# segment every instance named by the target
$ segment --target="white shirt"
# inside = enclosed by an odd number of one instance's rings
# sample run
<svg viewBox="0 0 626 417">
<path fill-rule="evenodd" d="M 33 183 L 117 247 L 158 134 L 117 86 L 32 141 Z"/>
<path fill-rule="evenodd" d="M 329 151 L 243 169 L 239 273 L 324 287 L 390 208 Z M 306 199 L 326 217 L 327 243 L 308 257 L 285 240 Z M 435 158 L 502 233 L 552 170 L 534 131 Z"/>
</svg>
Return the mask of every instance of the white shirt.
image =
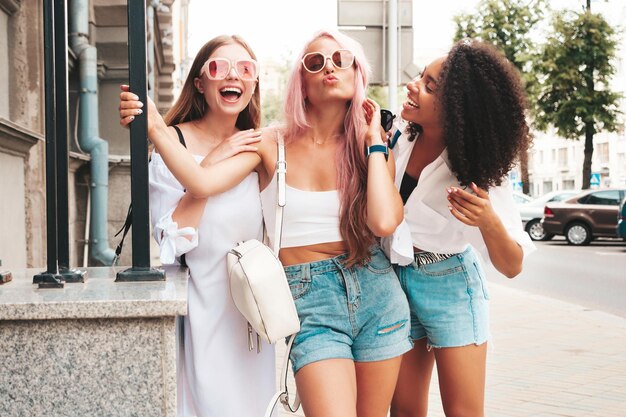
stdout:
<svg viewBox="0 0 626 417">
<path fill-rule="evenodd" d="M 434 253 L 449 254 L 463 252 L 470 244 L 480 254 L 485 262 L 491 263 L 486 245 L 478 228 L 466 225 L 457 219 L 449 212 L 446 188 L 451 186 L 462 188 L 451 169 L 446 149 L 432 162 L 423 169 L 416 187 L 409 197 L 404 207 L 404 219 L 392 236 L 383 239 L 383 246 L 392 263 L 407 265 L 413 261 L 413 247 Z M 489 188 L 489 199 L 494 210 L 499 217 L 510 237 L 522 247 L 525 257 L 536 248 L 523 228 L 518 209 L 512 197 L 512 188 L 508 182 L 504 182 L 499 186 Z M 415 141 L 409 143 L 407 134 L 403 133 L 399 138 L 393 149 L 396 165 L 396 185 L 399 190 Z"/>
</svg>

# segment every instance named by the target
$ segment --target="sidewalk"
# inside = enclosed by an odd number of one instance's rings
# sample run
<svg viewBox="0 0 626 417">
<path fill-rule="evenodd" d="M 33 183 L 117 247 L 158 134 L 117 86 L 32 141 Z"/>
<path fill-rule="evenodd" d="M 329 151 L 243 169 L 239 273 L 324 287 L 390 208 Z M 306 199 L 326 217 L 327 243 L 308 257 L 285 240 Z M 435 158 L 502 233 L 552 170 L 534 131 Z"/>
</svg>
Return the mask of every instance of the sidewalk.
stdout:
<svg viewBox="0 0 626 417">
<path fill-rule="evenodd" d="M 626 319 L 591 310 L 575 305 L 513 289 L 501 284 L 490 283 L 492 332 L 493 338 L 488 354 L 486 397 L 486 417 L 626 417 Z M 431 386 L 429 417 L 444 417 L 438 390 L 436 371 Z M 281 365 L 284 346 L 278 343 L 277 364 Z M 280 417 L 292 416 L 281 408 Z M 296 416 L 303 417 L 300 409 Z"/>
</svg>

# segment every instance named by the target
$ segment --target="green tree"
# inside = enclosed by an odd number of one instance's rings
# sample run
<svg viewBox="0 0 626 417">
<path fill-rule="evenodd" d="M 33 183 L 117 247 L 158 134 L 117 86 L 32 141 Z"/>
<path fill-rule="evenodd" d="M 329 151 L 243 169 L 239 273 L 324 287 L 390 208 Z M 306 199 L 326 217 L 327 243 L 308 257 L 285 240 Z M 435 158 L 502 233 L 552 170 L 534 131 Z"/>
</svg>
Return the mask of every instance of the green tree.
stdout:
<svg viewBox="0 0 626 417">
<path fill-rule="evenodd" d="M 288 54 L 281 58 L 280 62 L 276 63 L 269 63 L 268 67 L 265 71 L 263 66 L 261 67 L 263 71 L 260 78 L 259 85 L 262 94 L 261 101 L 262 126 L 267 126 L 273 123 L 283 121 L 283 110 L 286 86 L 292 65 L 291 59 L 287 57 Z"/>
<path fill-rule="evenodd" d="M 593 151 L 593 138 L 595 133 L 603 131 L 612 132 L 618 129 L 619 102 L 621 95 L 610 91 L 610 81 L 615 72 L 613 64 L 617 42 L 617 36 L 614 30 L 601 15 L 591 13 L 589 0 L 587 0 L 587 9 L 581 13 L 563 12 L 556 14 L 553 20 L 553 29 L 539 55 L 536 66 L 541 75 L 537 87 L 537 97 L 535 115 L 538 129 L 547 130 L 551 125 L 561 137 L 571 139 L 585 138 L 583 171 L 583 190 L 590 187 L 591 166 Z"/>
<path fill-rule="evenodd" d="M 479 4 L 475 14 L 462 14 L 454 17 L 456 28 L 454 37 L 455 41 L 465 38 L 475 38 L 492 44 L 502 51 L 508 59 L 520 72 L 525 84 L 527 94 L 531 99 L 536 83 L 535 73 L 532 69 L 533 59 L 532 52 L 537 48 L 531 35 L 533 27 L 543 19 L 546 7 L 546 0 L 527 1 L 529 0 L 482 0 Z M 520 155 L 520 166 L 523 192 L 528 194 L 530 190 L 528 170 L 528 153 L 526 152 Z"/>
</svg>

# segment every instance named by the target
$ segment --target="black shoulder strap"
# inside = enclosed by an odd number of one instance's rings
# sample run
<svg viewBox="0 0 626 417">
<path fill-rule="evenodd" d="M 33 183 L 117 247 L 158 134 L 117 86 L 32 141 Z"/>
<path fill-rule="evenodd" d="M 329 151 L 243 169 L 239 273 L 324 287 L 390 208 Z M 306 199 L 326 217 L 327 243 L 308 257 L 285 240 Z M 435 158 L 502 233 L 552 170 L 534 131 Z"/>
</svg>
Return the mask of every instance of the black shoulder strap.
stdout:
<svg viewBox="0 0 626 417">
<path fill-rule="evenodd" d="M 171 126 L 174 128 L 178 136 L 179 140 L 180 143 L 186 148 L 187 148 L 185 140 L 180 128 L 176 125 Z"/>
<path fill-rule="evenodd" d="M 179 142 L 186 148 L 187 148 L 185 140 L 181 130 L 180 129 L 177 125 L 176 125 L 171 126 L 174 128 L 178 136 L 179 140 Z M 182 254 L 180 258 L 180 262 L 181 266 L 187 266 L 186 261 L 186 254 Z"/>
</svg>

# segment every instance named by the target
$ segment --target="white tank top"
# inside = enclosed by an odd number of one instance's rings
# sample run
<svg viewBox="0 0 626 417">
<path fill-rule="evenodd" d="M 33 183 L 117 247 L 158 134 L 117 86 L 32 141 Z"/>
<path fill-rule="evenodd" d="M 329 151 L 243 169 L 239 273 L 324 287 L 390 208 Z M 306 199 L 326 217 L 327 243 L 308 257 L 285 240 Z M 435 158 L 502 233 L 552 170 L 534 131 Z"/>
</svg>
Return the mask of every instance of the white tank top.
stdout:
<svg viewBox="0 0 626 417">
<path fill-rule="evenodd" d="M 283 222 L 281 244 L 281 248 L 304 246 L 322 243 L 343 241 L 339 227 L 339 212 L 340 204 L 338 190 L 324 191 L 306 191 L 294 188 L 286 184 L 286 203 L 283 213 Z M 270 245 L 273 245 L 276 216 L 277 195 L 278 189 L 276 171 L 270 183 L 260 194 L 264 219 Z"/>
</svg>

